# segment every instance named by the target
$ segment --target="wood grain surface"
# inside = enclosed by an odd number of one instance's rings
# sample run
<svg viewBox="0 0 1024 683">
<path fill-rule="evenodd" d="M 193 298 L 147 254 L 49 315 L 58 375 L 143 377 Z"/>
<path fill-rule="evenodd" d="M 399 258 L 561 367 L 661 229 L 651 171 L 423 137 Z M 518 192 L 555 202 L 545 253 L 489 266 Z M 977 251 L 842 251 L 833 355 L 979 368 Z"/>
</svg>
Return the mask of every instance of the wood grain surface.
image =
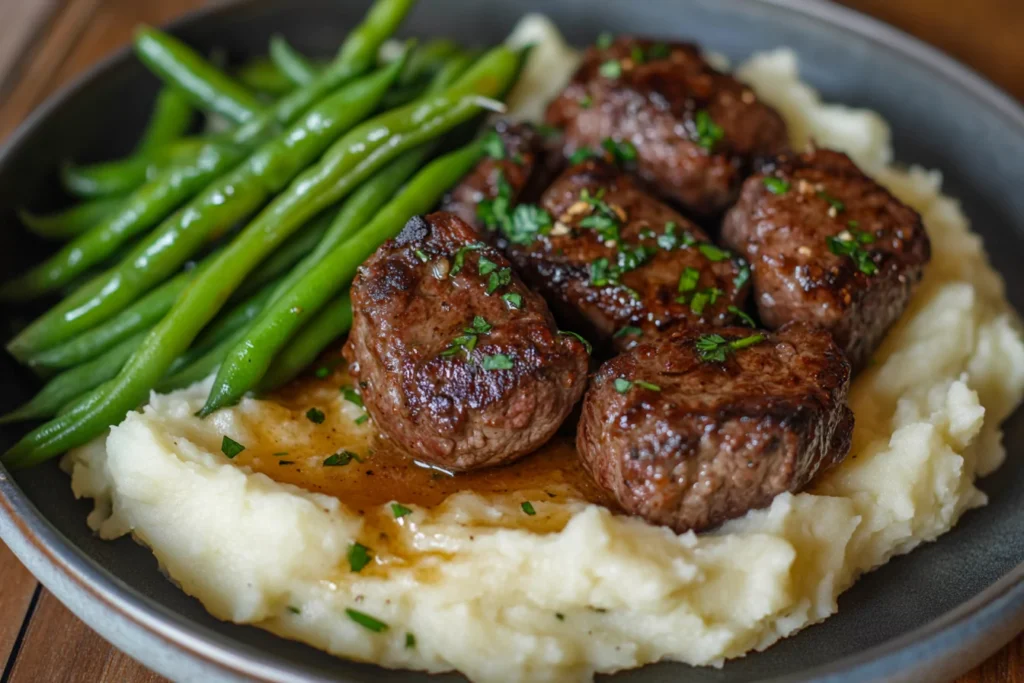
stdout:
<svg viewBox="0 0 1024 683">
<path fill-rule="evenodd" d="M 200 0 L 0 0 L 0 140 L 5 137 L 48 95 L 103 56 L 129 41 L 133 27 L 139 23 L 161 24 L 204 3 Z M 0 661 L 5 663 L 0 683 L 121 682 L 152 682 L 165 680 L 113 648 L 69 612 L 22 567 L 6 547 L 0 544 Z M 843 3 L 875 16 L 937 46 L 983 74 L 1016 97 L 1024 100 L 1024 0 L 847 0 Z M 973 671 L 961 677 L 956 683 L 1024 683 L 1024 634 Z"/>
</svg>

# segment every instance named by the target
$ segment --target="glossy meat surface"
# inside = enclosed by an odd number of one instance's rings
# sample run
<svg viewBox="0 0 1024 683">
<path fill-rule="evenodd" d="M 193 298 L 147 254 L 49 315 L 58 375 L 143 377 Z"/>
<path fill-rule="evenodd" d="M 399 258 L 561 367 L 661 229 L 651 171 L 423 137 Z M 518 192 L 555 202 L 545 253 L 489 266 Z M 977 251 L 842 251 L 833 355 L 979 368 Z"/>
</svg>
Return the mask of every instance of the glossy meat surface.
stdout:
<svg viewBox="0 0 1024 683">
<path fill-rule="evenodd" d="M 602 342 L 612 341 L 621 349 L 675 326 L 731 324 L 739 320 L 735 311 L 742 307 L 748 292 L 749 269 L 744 260 L 711 244 L 706 234 L 697 226 L 643 190 L 631 177 L 605 161 L 591 159 L 566 170 L 544 193 L 539 205 L 552 219 L 551 229 L 527 242 L 506 244 L 506 251 L 526 281 L 546 297 L 558 316 L 587 336 Z"/>
<path fill-rule="evenodd" d="M 774 110 L 758 100 L 754 92 L 729 75 L 714 70 L 703 58 L 695 45 L 622 37 L 604 47 L 597 46 L 587 49 L 582 63 L 569 85 L 550 105 L 546 116 L 548 123 L 564 130 L 568 153 L 583 147 L 597 148 L 605 138 L 631 142 L 638 149 L 637 172 L 663 196 L 676 201 L 693 215 L 708 216 L 722 212 L 735 198 L 741 183 L 757 157 L 783 152 L 788 146 L 786 124 Z"/>
<path fill-rule="evenodd" d="M 828 329 L 847 354 L 855 370 L 864 365 L 891 325 L 901 316 L 930 256 L 930 243 L 919 215 L 859 170 L 844 153 L 821 149 L 795 156 L 783 156 L 746 181 L 739 201 L 726 215 L 721 236 L 726 244 L 746 255 L 752 266 L 755 300 L 762 323 L 771 329 L 796 320 L 812 322 Z"/>
<path fill-rule="evenodd" d="M 500 464 L 527 454 L 549 440 L 584 392 L 589 359 L 583 344 L 574 337 L 559 333 L 544 300 L 526 288 L 499 251 L 482 243 L 472 228 L 452 214 L 440 212 L 412 219 L 400 235 L 385 244 L 361 266 L 352 286 L 353 325 L 345 351 L 361 384 L 364 403 L 383 434 L 421 461 L 458 471 Z"/>
<path fill-rule="evenodd" d="M 770 504 L 777 494 L 802 490 L 820 472 L 845 458 L 850 446 L 854 416 L 845 404 L 851 369 L 839 349 L 825 331 L 800 322 L 771 333 L 742 328 L 685 331 L 654 343 L 644 343 L 602 365 L 585 397 L 576 443 L 582 459 L 599 485 L 614 495 L 625 511 L 679 531 L 706 529 Z"/>
</svg>

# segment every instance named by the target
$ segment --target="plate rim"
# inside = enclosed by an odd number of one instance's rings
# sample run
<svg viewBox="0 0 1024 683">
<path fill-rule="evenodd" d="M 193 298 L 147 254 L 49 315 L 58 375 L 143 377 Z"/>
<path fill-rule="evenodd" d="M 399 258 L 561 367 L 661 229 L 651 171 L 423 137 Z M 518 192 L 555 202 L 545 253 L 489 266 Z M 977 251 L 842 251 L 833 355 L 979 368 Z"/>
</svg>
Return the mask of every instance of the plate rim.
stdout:
<svg viewBox="0 0 1024 683">
<path fill-rule="evenodd" d="M 200 676 L 205 680 L 291 680 L 320 681 L 335 680 L 295 670 L 293 665 L 265 652 L 255 656 L 238 652 L 230 637 L 217 634 L 132 589 L 70 542 L 42 515 L 0 463 L 0 538 L 46 588 L 91 628 L 120 649 L 164 675 L 192 680 Z M 775 683 L 796 683 L 804 681 L 915 681 L 925 672 L 950 679 L 980 663 L 1024 629 L 1024 566 L 1022 562 L 974 597 L 933 620 L 897 638 L 806 671 L 771 679 Z M 935 47 L 880 20 L 835 3 L 812 0 L 730 0 L 737 5 L 768 5 L 811 19 L 895 51 L 973 96 L 984 107 L 1000 115 L 1024 134 L 1024 106 L 985 77 Z M 132 53 L 130 43 L 107 55 L 49 96 L 24 119 L 0 147 L 0 163 L 10 156 L 40 121 Z M 162 26 L 172 32 L 220 13 L 230 13 L 260 0 L 226 0 L 191 11 Z"/>
</svg>

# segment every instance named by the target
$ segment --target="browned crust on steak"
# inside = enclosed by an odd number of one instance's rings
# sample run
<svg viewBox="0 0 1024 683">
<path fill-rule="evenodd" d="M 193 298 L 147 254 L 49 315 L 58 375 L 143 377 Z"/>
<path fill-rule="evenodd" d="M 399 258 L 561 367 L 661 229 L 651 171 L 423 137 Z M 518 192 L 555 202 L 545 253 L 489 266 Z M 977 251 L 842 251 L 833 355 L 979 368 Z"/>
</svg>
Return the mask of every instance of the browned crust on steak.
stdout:
<svg viewBox="0 0 1024 683">
<path fill-rule="evenodd" d="M 746 255 L 751 262 L 756 303 L 762 323 L 771 329 L 796 320 L 812 322 L 828 329 L 847 354 L 855 370 L 861 368 L 903 312 L 930 256 L 930 243 L 919 215 L 858 169 L 845 154 L 820 148 L 797 156 L 785 155 L 745 182 L 739 202 L 727 213 L 722 229 L 723 242 Z M 867 275 L 851 256 L 833 254 L 826 241 L 831 237 L 851 238 L 859 232 L 869 235 L 872 241 L 862 245 L 878 272 Z M 766 175 L 789 184 L 789 189 L 781 194 L 772 193 L 765 184 Z"/>
<path fill-rule="evenodd" d="M 695 347 L 703 332 L 688 329 L 652 344 L 646 342 L 602 365 L 585 397 L 577 438 L 578 453 L 598 484 L 613 494 L 625 511 L 679 531 L 706 529 L 769 504 L 779 493 L 801 491 L 819 473 L 845 458 L 851 443 L 853 416 L 846 404 L 850 366 L 826 331 L 798 322 L 766 336 L 767 340 L 729 355 L 724 363 L 703 361 Z M 622 394 L 615 387 L 616 378 L 649 382 L 660 388 L 658 392 L 635 385 Z M 728 340 L 748 337 L 754 331 L 743 328 L 710 329 Z"/>
<path fill-rule="evenodd" d="M 362 387 L 364 402 L 377 427 L 403 449 L 422 461 L 454 470 L 465 470 L 506 463 L 536 449 L 552 436 L 584 391 L 589 358 L 580 340 L 559 333 L 544 300 L 526 288 L 513 272 L 507 284 L 487 295 L 489 275 L 480 274 L 481 258 L 489 260 L 499 271 L 511 265 L 498 250 L 482 244 L 472 228 L 452 214 L 440 212 L 412 219 L 400 235 L 385 244 L 360 268 L 352 286 L 353 326 L 345 350 Z M 472 326 L 476 315 L 490 324 L 490 331 L 478 335 L 474 349 L 445 355 L 454 340 Z M 509 369 L 484 369 L 485 358 L 501 354 L 512 362 Z M 478 245 L 480 249 L 463 251 L 463 267 L 453 275 L 455 256 L 466 245 Z M 501 296 L 510 293 L 522 297 L 522 307 L 515 308 Z"/>
<path fill-rule="evenodd" d="M 749 272 L 742 257 L 711 261 L 700 246 L 711 247 L 708 236 L 696 225 L 642 190 L 632 178 L 605 161 L 589 160 L 568 169 L 544 192 L 540 204 L 554 219 L 554 229 L 527 245 L 509 244 L 505 249 L 528 283 L 546 297 L 558 316 L 593 339 L 608 342 L 615 332 L 628 326 L 640 328 L 646 338 L 679 325 L 726 325 L 738 321 L 730 306 L 742 308 L 749 286 L 745 281 Z M 642 265 L 621 275 L 620 284 L 592 285 L 591 268 L 602 257 L 616 264 L 619 252 L 640 246 L 650 249 L 653 256 Z M 617 215 L 619 243 L 605 243 L 597 230 L 581 224 L 598 209 L 580 199 L 583 195 L 598 197 Z M 700 278 L 692 292 L 718 290 L 715 300 L 695 309 L 691 302 L 680 301 L 679 278 L 687 268 L 697 269 Z M 685 248 L 665 249 L 657 243 L 670 223 L 681 240 L 687 233 L 697 243 Z M 613 339 L 619 348 L 628 348 L 639 339 L 631 335 Z"/>
<path fill-rule="evenodd" d="M 547 122 L 565 130 L 567 154 L 581 147 L 596 147 L 606 138 L 631 142 L 638 150 L 637 172 L 661 194 L 677 201 L 688 211 L 701 216 L 715 215 L 725 209 L 733 200 L 754 158 L 780 153 L 788 147 L 785 121 L 770 107 L 758 100 L 754 92 L 730 76 L 714 70 L 701 56 L 697 45 L 662 42 L 623 36 L 606 48 L 590 47 L 568 87 L 548 106 Z M 723 136 L 709 150 L 699 144 L 698 114 L 704 110 L 722 130 Z M 616 77 L 601 74 L 602 66 L 611 61 L 618 61 L 622 73 Z M 636 63 L 634 53 L 645 55 L 644 62 Z M 662 53 L 651 51 L 655 45 L 665 46 Z"/>
</svg>

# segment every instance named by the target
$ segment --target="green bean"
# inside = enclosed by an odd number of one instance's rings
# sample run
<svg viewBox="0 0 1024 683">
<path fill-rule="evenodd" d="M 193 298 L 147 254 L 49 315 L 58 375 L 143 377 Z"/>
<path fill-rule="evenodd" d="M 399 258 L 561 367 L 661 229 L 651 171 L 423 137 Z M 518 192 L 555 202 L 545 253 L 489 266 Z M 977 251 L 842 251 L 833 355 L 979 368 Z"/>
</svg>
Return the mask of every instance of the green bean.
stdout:
<svg viewBox="0 0 1024 683">
<path fill-rule="evenodd" d="M 456 42 L 446 39 L 438 39 L 426 43 L 415 50 L 408 60 L 404 69 L 398 80 L 398 86 L 406 86 L 432 77 L 452 56 L 461 51 L 460 47 Z"/>
<path fill-rule="evenodd" d="M 19 217 L 30 232 L 46 239 L 63 241 L 76 237 L 114 213 L 123 205 L 125 199 L 118 197 L 107 197 L 84 202 L 64 210 L 48 214 L 36 214 L 23 209 L 19 211 Z"/>
<path fill-rule="evenodd" d="M 275 35 L 270 39 L 269 50 L 270 58 L 280 71 L 296 85 L 306 85 L 316 78 L 318 70 L 308 59 L 291 46 L 283 36 Z"/>
<path fill-rule="evenodd" d="M 31 368 L 46 370 L 70 368 L 96 357 L 129 335 L 148 329 L 166 314 L 180 294 L 201 268 L 214 257 L 212 253 L 194 268 L 180 273 L 151 291 L 110 319 L 62 344 L 28 357 L 27 363 Z M 239 296 L 246 296 L 289 270 L 316 246 L 326 231 L 328 221 L 322 221 L 302 230 L 293 240 L 277 251 L 254 271 L 239 290 Z"/>
<path fill-rule="evenodd" d="M 106 258 L 114 249 L 132 236 L 157 224 L 172 211 L 242 159 L 273 132 L 278 124 L 289 125 L 316 102 L 345 82 L 364 72 L 374 61 L 380 44 L 395 30 L 410 8 L 413 0 L 377 0 L 362 23 L 348 36 L 333 63 L 308 87 L 300 88 L 279 100 L 271 110 L 232 131 L 226 143 L 206 145 L 193 164 L 170 168 L 131 195 L 120 210 L 84 235 L 85 244 L 71 245 L 36 270 L 38 281 L 32 289 L 24 284 L 0 286 L 0 300 L 18 301 L 33 297 L 37 288 L 44 287 L 48 278 L 41 274 L 62 264 L 67 268 L 83 271 L 94 261 Z M 15 339 L 7 348 L 17 357 L 43 348 L 27 339 Z M 62 274 L 69 282 L 75 274 Z"/>
<path fill-rule="evenodd" d="M 162 170 L 172 165 L 192 161 L 203 148 L 206 141 L 198 138 L 190 138 L 176 141 L 151 150 L 141 151 L 123 159 L 84 166 L 64 165 L 61 171 L 62 184 L 70 193 L 83 198 L 98 198 L 126 194 L 135 190 L 148 180 L 152 180 Z"/>
<path fill-rule="evenodd" d="M 379 117 L 348 133 L 327 152 L 318 164 L 299 177 L 231 242 L 213 266 L 192 283 L 168 314 L 156 325 L 116 378 L 76 402 L 69 412 L 33 430 L 7 451 L 1 460 L 11 468 L 26 467 L 52 458 L 99 435 L 145 399 L 148 391 L 158 383 L 176 357 L 185 351 L 201 328 L 211 320 L 247 273 L 309 217 L 339 199 L 395 155 L 468 120 L 482 109 L 481 97 L 492 97 L 505 92 L 518 72 L 518 54 L 502 46 L 485 55 L 445 94 Z"/>
<path fill-rule="evenodd" d="M 226 337 L 200 355 L 190 359 L 189 363 L 175 372 L 173 367 L 171 372 L 157 383 L 156 390 L 162 393 L 183 388 L 202 380 L 216 372 L 228 350 L 234 346 L 245 335 L 245 328 L 234 330 Z"/>
<path fill-rule="evenodd" d="M 215 177 L 220 175 L 245 158 L 246 148 L 239 145 L 210 143 L 204 146 L 194 163 L 170 168 L 125 199 L 120 209 L 73 240 L 45 261 L 19 276 L 0 285 L 0 301 L 27 301 L 56 290 L 108 258 L 133 237 L 163 220 L 168 213 L 208 184 Z M 27 352 L 44 348 L 25 339 L 16 338 L 8 348 L 17 357 L 24 355 L 20 347 L 25 343 Z M 60 305 L 70 309 L 73 305 L 66 301 Z"/>
<path fill-rule="evenodd" d="M 272 299 L 279 285 L 280 279 L 267 282 L 252 294 L 243 298 L 228 310 L 221 313 L 203 329 L 189 349 L 172 364 L 170 371 L 174 372 L 184 364 L 222 341 L 231 334 L 244 327 L 254 319 Z"/>
<path fill-rule="evenodd" d="M 351 302 L 347 291 L 325 305 L 311 320 L 301 327 L 295 335 L 273 359 L 258 388 L 258 393 L 266 393 L 283 385 L 292 380 L 311 364 L 328 345 L 350 329 L 352 321 Z"/>
<path fill-rule="evenodd" d="M 188 46 L 172 36 L 150 27 L 143 26 L 136 30 L 134 45 L 137 56 L 159 77 L 185 94 L 194 105 L 202 109 L 216 112 L 239 124 L 252 119 L 264 109 L 255 96 L 244 86 L 215 67 Z"/>
<path fill-rule="evenodd" d="M 235 74 L 236 78 L 250 89 L 273 96 L 280 96 L 292 91 L 295 87 L 294 83 L 288 78 L 268 58 L 257 58 L 243 65 Z"/>
<path fill-rule="evenodd" d="M 123 340 L 92 360 L 61 373 L 50 379 L 32 399 L 20 407 L 0 418 L 0 423 L 5 423 L 49 418 L 56 414 L 61 407 L 66 405 L 73 399 L 115 377 L 121 368 L 145 337 L 145 331 Z"/>
<path fill-rule="evenodd" d="M 165 86 L 159 92 L 156 99 L 153 112 L 136 148 L 137 152 L 149 152 L 160 148 L 184 136 L 190 127 L 193 119 L 194 110 L 187 97 L 175 88 Z"/>
<path fill-rule="evenodd" d="M 198 414 L 204 417 L 218 409 L 235 403 L 247 392 L 256 387 L 269 368 L 275 354 L 287 343 L 308 317 L 316 314 L 324 304 L 350 281 L 356 269 L 384 241 L 395 236 L 412 216 L 429 211 L 441 198 L 444 192 L 457 183 L 481 157 L 483 146 L 479 141 L 467 146 L 434 161 L 417 174 L 399 194 L 381 210 L 371 222 L 335 248 L 314 267 L 304 273 L 292 287 L 263 310 L 241 341 L 229 352 L 220 367 L 207 401 Z"/>
<path fill-rule="evenodd" d="M 292 127 L 254 152 L 247 160 L 209 186 L 144 239 L 119 265 L 109 271 L 107 282 L 98 293 L 84 301 L 72 296 L 46 313 L 19 334 L 7 347 L 20 357 L 54 346 L 114 315 L 179 268 L 212 234 L 225 230 L 260 206 L 321 154 L 338 136 L 372 111 L 401 68 L 401 64 L 392 64 L 346 86 L 313 107 Z"/>
</svg>

